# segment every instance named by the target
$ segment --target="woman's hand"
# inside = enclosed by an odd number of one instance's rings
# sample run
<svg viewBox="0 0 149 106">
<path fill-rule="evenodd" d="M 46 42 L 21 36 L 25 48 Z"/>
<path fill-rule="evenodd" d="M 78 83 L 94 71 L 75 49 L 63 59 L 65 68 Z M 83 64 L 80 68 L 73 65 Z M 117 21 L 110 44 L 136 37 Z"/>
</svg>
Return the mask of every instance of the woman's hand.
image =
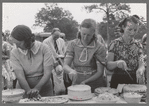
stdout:
<svg viewBox="0 0 149 106">
<path fill-rule="evenodd" d="M 126 62 L 123 60 L 119 60 L 115 62 L 117 62 L 117 67 L 123 70 L 130 70 L 127 66 Z"/>
<path fill-rule="evenodd" d="M 61 65 L 57 65 L 59 66 L 56 66 L 55 71 L 57 75 L 60 75 L 63 71 L 63 69 Z"/>
<path fill-rule="evenodd" d="M 85 81 L 83 81 L 79 84 L 85 85 Z"/>
<path fill-rule="evenodd" d="M 37 98 L 39 95 L 39 90 L 35 88 L 32 88 L 34 89 L 29 89 L 31 90 L 27 91 L 27 96 L 29 99 L 33 98 Z"/>
<path fill-rule="evenodd" d="M 145 82 L 144 71 L 146 71 L 142 68 L 138 68 L 137 72 L 136 70 L 136 75 L 137 83 L 142 84 L 146 83 Z"/>
<path fill-rule="evenodd" d="M 71 78 L 72 84 L 73 86 L 76 82 L 77 78 L 77 72 L 74 70 L 70 72 L 69 75 L 70 80 Z"/>
</svg>

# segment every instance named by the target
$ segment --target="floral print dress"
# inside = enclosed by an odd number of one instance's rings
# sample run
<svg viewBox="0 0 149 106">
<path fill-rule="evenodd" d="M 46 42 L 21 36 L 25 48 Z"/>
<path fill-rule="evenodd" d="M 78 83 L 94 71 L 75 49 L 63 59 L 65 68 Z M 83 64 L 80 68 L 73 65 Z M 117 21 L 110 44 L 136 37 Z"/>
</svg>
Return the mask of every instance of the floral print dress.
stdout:
<svg viewBox="0 0 149 106">
<path fill-rule="evenodd" d="M 133 80 L 130 79 L 128 75 L 124 70 L 117 68 L 114 69 L 114 74 L 112 76 L 111 83 L 111 87 L 116 88 L 119 83 L 123 84 L 126 83 L 124 84 L 136 83 L 136 73 L 135 75 L 137 68 L 138 70 L 139 64 L 139 60 L 140 60 L 142 55 L 143 55 L 142 47 L 141 42 L 140 44 L 137 40 L 133 39 L 132 39 L 130 43 L 128 44 L 125 43 L 122 37 L 121 37 L 117 39 L 113 40 L 109 46 L 108 51 L 114 53 L 114 61 L 120 60 L 124 60 L 126 63 L 128 68 L 132 70 L 130 71 L 128 71 L 133 78 Z"/>
</svg>

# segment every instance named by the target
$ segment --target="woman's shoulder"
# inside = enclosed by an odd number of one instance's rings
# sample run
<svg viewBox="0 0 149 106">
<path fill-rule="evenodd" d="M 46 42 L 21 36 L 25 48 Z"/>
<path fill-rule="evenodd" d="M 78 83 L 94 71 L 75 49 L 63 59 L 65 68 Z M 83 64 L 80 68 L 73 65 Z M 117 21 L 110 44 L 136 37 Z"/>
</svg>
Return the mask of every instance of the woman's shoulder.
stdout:
<svg viewBox="0 0 149 106">
<path fill-rule="evenodd" d="M 138 40 L 134 39 L 134 43 L 135 43 L 137 47 L 142 48 L 143 48 L 143 47 L 142 43 Z"/>
<path fill-rule="evenodd" d="M 68 45 L 72 45 L 77 44 L 77 43 L 79 39 L 74 39 L 69 41 L 68 40 Z"/>
<path fill-rule="evenodd" d="M 118 37 L 120 38 L 117 38 L 111 41 L 111 43 L 115 43 L 122 42 L 122 37 Z"/>
<path fill-rule="evenodd" d="M 11 51 L 10 53 L 14 55 L 19 55 L 18 48 L 16 47 L 14 47 Z"/>
<path fill-rule="evenodd" d="M 39 46 L 41 48 L 49 48 L 47 44 L 44 43 L 39 41 L 35 41 L 36 46 Z"/>
</svg>

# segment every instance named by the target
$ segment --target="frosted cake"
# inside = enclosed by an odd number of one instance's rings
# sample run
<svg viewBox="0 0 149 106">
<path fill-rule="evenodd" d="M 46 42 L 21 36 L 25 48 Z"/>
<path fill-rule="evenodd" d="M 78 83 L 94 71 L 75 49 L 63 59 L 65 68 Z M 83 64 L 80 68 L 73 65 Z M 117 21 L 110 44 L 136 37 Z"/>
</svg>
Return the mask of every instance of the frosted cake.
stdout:
<svg viewBox="0 0 149 106">
<path fill-rule="evenodd" d="M 68 87 L 68 98 L 74 100 L 85 100 L 93 98 L 92 97 L 91 91 L 91 87 L 87 85 L 75 85 Z"/>
</svg>

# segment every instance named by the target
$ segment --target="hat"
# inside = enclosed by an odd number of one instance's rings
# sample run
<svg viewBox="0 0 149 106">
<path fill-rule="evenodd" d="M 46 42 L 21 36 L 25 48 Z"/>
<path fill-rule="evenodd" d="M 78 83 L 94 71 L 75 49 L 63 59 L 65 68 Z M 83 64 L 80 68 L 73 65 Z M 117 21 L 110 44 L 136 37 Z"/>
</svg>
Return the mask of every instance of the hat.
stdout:
<svg viewBox="0 0 149 106">
<path fill-rule="evenodd" d="M 60 33 L 60 29 L 58 28 L 53 28 L 51 33 L 52 35 L 55 31 L 59 31 Z"/>
</svg>

